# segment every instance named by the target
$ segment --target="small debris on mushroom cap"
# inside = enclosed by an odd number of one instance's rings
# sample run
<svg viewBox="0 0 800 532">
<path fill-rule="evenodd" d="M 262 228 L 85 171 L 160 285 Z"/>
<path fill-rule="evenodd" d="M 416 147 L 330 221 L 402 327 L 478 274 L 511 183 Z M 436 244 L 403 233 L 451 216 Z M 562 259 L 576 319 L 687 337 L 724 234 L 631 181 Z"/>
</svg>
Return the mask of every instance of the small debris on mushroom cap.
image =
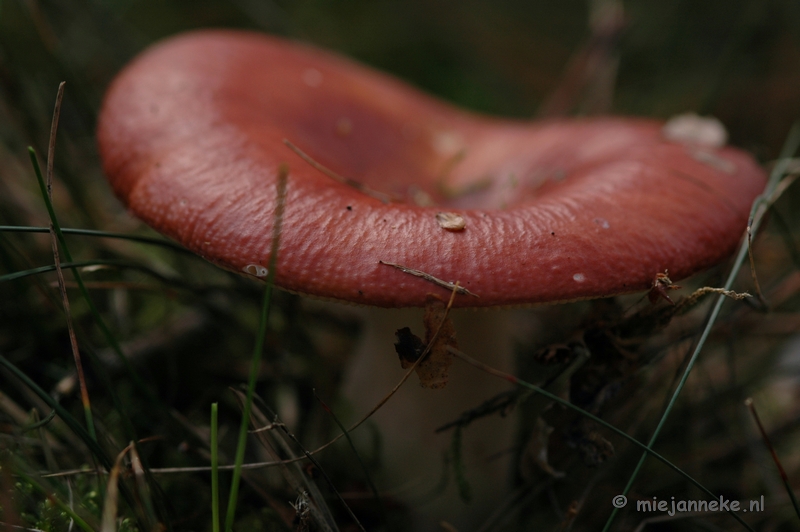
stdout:
<svg viewBox="0 0 800 532">
<path fill-rule="evenodd" d="M 246 273 L 253 276 L 262 278 L 266 278 L 268 274 L 268 270 L 266 267 L 256 264 L 249 264 L 242 270 Z"/>
<path fill-rule="evenodd" d="M 466 226 L 466 221 L 463 216 L 452 212 L 440 212 L 436 214 L 436 219 L 440 227 L 446 230 L 453 231 L 462 231 Z"/>
<path fill-rule="evenodd" d="M 713 117 L 702 117 L 692 113 L 685 113 L 671 118 L 664 124 L 662 131 L 664 138 L 671 141 L 710 147 L 721 147 L 726 144 L 728 135 L 724 125 L 717 119 Z"/>
<path fill-rule="evenodd" d="M 723 260 L 736 246 L 744 230 L 752 201 L 762 190 L 766 175 L 746 153 L 724 146 L 718 131 L 677 135 L 686 143 L 667 140 L 672 134 L 657 121 L 623 118 L 571 119 L 526 122 L 489 118 L 453 108 L 396 80 L 326 51 L 251 32 L 201 31 L 168 39 L 144 52 L 117 76 L 105 97 L 98 125 L 98 143 L 106 173 L 117 195 L 140 219 L 216 264 L 242 274 L 253 265 L 268 264 L 276 197 L 274 185 L 281 162 L 290 168 L 275 284 L 299 293 L 380 306 L 423 306 L 431 292 L 446 297 L 448 289 L 428 279 L 456 282 L 470 293 L 456 296 L 455 306 L 519 305 L 605 296 L 652 288 L 653 273 L 668 270 L 675 281 Z M 470 223 L 466 230 L 431 231 L 431 221 L 439 213 L 456 213 Z"/>
</svg>

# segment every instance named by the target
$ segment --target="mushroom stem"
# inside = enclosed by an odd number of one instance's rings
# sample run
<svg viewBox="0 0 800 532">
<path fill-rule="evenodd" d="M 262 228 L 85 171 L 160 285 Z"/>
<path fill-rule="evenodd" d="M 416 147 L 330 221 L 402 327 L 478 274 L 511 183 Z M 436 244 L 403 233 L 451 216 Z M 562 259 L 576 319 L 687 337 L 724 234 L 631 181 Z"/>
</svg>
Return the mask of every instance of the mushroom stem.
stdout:
<svg viewBox="0 0 800 532">
<path fill-rule="evenodd" d="M 379 431 L 384 471 L 380 484 L 382 489 L 414 508 L 415 530 L 434 529 L 442 519 L 459 529 L 468 528 L 486 518 L 507 493 L 510 486 L 512 451 L 516 429 L 514 418 L 494 416 L 477 420 L 463 430 L 461 443 L 464 471 L 472 493 L 472 502 L 468 505 L 462 502 L 453 478 L 453 464 L 444 462 L 443 456 L 451 447 L 453 435 L 452 430 L 436 434 L 436 429 L 459 418 L 463 412 L 473 408 L 485 400 L 508 389 L 508 384 L 459 363 L 450 368 L 450 380 L 444 389 L 428 389 L 420 387 L 413 376 L 369 421 Z M 357 417 L 369 410 L 395 386 L 404 373 L 394 349 L 395 331 L 405 326 L 419 329 L 422 319 L 422 309 L 363 309 L 361 315 L 364 322 L 363 335 L 345 376 L 342 392 Z M 454 310 L 451 314 L 457 331 L 459 344 L 473 356 L 499 369 L 511 372 L 514 367 L 514 335 L 522 311 L 476 311 Z M 450 480 L 443 493 L 433 493 L 444 475 Z"/>
</svg>

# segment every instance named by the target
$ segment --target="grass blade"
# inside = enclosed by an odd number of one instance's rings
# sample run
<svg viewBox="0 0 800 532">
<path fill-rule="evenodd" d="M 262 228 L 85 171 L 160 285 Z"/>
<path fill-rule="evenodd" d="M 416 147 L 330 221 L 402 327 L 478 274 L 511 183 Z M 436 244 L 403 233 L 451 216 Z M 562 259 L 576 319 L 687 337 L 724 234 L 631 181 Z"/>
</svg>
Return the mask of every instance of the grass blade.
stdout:
<svg viewBox="0 0 800 532">
<path fill-rule="evenodd" d="M 277 191 L 271 250 L 266 285 L 262 307 L 258 333 L 251 364 L 247 391 L 238 438 L 234 469 L 226 516 L 225 527 L 226 532 L 232 532 L 246 443 L 250 416 L 256 380 L 261 361 L 276 271 L 277 257 L 283 213 L 285 207 L 286 191 L 288 176 L 288 167 L 284 163 L 279 167 L 277 179 Z"/>
<path fill-rule="evenodd" d="M 211 408 L 210 439 L 211 467 L 211 493 L 212 515 L 212 532 L 220 532 L 219 509 L 219 483 L 218 454 L 218 403 L 212 403 Z"/>
<path fill-rule="evenodd" d="M 61 263 L 61 269 L 77 269 L 95 266 L 110 266 L 121 268 L 134 269 L 153 277 L 166 284 L 176 286 L 189 287 L 177 279 L 166 277 L 151 269 L 146 266 L 125 260 L 115 259 L 95 259 L 93 260 Z M 12 281 L 35 275 L 50 272 L 56 270 L 56 265 L 48 265 L 12 273 L 0 276 L 0 283 Z"/>
<path fill-rule="evenodd" d="M 176 243 L 166 240 L 157 238 L 107 231 L 73 228 L 61 228 L 62 234 L 64 234 L 102 238 L 109 238 L 125 240 L 152 245 L 165 247 L 197 258 L 197 255 Z M 50 229 L 46 227 L 26 226 L 16 226 L 0 225 L 0 232 L 35 233 L 48 233 Z"/>
</svg>

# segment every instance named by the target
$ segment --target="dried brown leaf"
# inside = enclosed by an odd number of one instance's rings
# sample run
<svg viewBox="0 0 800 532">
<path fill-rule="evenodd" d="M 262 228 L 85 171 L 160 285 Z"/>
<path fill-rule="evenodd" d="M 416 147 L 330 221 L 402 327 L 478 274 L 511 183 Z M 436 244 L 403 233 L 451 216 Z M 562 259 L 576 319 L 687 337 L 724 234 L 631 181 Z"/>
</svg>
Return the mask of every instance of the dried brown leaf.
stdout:
<svg viewBox="0 0 800 532">
<path fill-rule="evenodd" d="M 455 327 L 447 314 L 445 303 L 437 298 L 431 298 L 426 305 L 423 320 L 426 332 L 425 343 L 429 346 L 430 352 L 427 358 L 418 366 L 417 371 L 422 386 L 435 389 L 442 388 L 448 383 L 448 371 L 453 362 L 453 356 L 447 349 L 448 345 L 458 350 Z"/>
<path fill-rule="evenodd" d="M 416 370 L 421 386 L 428 388 L 437 389 L 445 387 L 448 381 L 448 371 L 453 362 L 453 355 L 447 350 L 448 345 L 458 350 L 455 328 L 451 320 L 447 316 L 446 305 L 439 299 L 431 298 L 426 306 L 423 321 L 426 332 L 424 343 L 406 328 L 397 331 L 398 341 L 395 345 L 403 368 L 408 369 L 413 365 L 426 346 L 430 347 L 428 356 L 418 364 Z"/>
</svg>

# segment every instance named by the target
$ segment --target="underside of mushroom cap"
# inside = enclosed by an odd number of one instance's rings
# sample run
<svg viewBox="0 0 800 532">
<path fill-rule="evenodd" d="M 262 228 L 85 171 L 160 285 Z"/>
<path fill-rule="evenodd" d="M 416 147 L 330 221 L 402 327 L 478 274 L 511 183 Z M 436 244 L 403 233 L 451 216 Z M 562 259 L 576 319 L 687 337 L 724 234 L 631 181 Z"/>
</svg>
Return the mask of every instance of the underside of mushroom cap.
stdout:
<svg viewBox="0 0 800 532">
<path fill-rule="evenodd" d="M 719 262 L 732 252 L 742 235 L 752 201 L 763 188 L 766 176 L 750 157 L 740 151 L 664 140 L 659 122 L 621 118 L 521 122 L 488 118 L 458 110 L 384 75 L 340 57 L 307 46 L 257 34 L 228 31 L 202 31 L 167 40 L 144 52 L 115 79 L 104 101 L 97 130 L 105 172 L 118 196 L 141 220 L 217 265 L 246 274 L 262 276 L 269 261 L 279 165 L 288 164 L 289 176 L 276 273 L 276 285 L 295 292 L 370 305 L 390 307 L 423 306 L 431 293 L 447 298 L 449 291 L 441 282 L 457 282 L 472 293 L 456 296 L 456 307 L 508 306 L 606 296 L 649 288 L 656 274 L 667 270 L 674 281 Z M 455 215 L 458 225 L 446 228 L 437 214 Z M 319 165 L 350 180 L 338 179 L 321 171 Z M 387 263 L 425 273 L 421 278 Z"/>
</svg>

